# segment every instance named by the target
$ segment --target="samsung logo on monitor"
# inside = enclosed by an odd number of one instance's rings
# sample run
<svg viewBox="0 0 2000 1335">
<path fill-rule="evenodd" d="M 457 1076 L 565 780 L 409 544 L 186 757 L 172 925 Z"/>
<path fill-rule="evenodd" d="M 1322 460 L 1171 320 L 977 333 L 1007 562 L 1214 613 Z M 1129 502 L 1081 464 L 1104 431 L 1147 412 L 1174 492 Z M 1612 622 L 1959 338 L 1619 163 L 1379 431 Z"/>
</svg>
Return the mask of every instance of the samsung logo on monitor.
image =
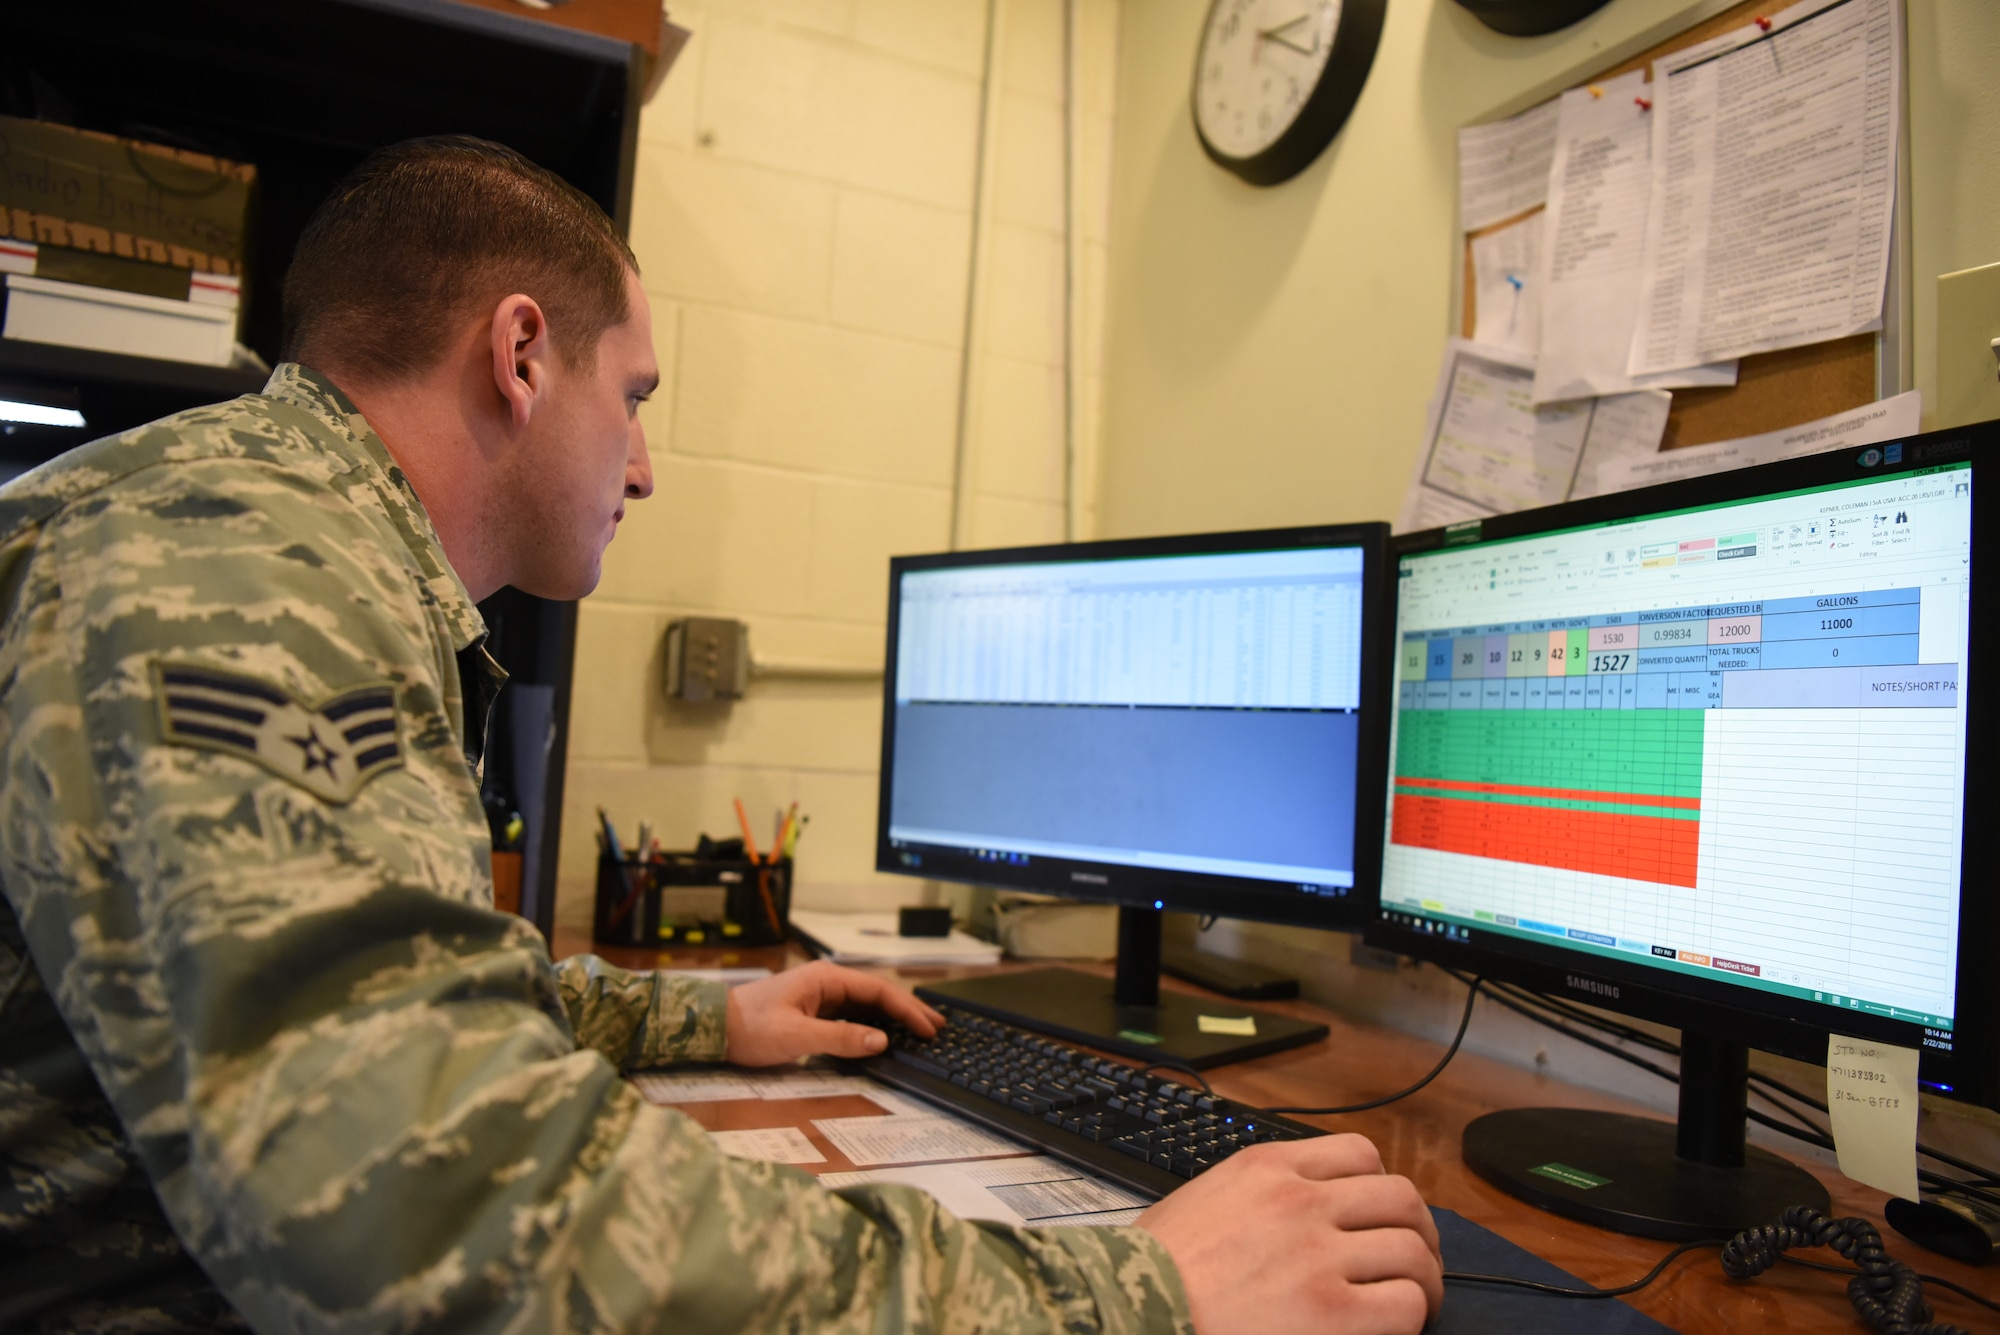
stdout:
<svg viewBox="0 0 2000 1335">
<path fill-rule="evenodd" d="M 1108 885 L 1108 875 L 1078 871 L 1072 871 L 1070 874 L 1072 881 L 1094 885 Z"/>
<path fill-rule="evenodd" d="M 1620 999 L 1620 990 L 1618 986 L 1572 975 L 1566 975 L 1566 985 L 1574 990 L 1614 1000 Z"/>
</svg>

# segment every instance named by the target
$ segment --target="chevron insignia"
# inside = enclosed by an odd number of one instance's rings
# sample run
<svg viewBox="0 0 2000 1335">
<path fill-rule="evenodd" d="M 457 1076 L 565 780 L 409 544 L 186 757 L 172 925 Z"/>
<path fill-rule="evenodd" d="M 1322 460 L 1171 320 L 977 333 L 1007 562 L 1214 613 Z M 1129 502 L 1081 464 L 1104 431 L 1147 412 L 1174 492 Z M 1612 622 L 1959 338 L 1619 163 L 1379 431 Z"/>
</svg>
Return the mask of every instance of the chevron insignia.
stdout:
<svg viewBox="0 0 2000 1335">
<path fill-rule="evenodd" d="M 403 765 L 393 687 L 383 682 L 342 693 L 317 706 L 306 706 L 287 692 L 256 678 L 190 665 L 154 663 L 153 672 L 165 737 L 173 743 L 234 755 L 254 763 L 329 802 L 345 805 L 376 774 Z"/>
</svg>

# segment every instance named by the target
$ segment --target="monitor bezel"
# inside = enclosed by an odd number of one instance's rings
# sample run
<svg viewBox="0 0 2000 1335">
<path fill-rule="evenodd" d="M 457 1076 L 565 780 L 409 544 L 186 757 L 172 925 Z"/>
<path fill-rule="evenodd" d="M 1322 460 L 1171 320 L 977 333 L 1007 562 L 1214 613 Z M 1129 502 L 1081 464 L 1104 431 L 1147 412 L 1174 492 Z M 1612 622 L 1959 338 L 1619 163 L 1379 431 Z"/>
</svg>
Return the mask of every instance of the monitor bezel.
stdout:
<svg viewBox="0 0 2000 1335">
<path fill-rule="evenodd" d="M 1388 525 L 1380 523 L 1311 526 L 1014 547 L 891 558 L 884 670 L 882 744 L 876 828 L 876 870 L 887 873 L 1138 908 L 1150 908 L 1354 932 L 1373 919 L 1381 849 L 1370 833 L 1380 826 L 1385 788 L 1374 780 L 1386 764 L 1386 704 L 1379 647 L 1387 632 L 1382 593 Z M 1304 549 L 1316 547 L 1358 547 L 1363 557 L 1360 686 L 1358 721 L 1354 885 L 1340 895 L 1310 895 L 1270 881 L 1219 874 L 1153 869 L 1079 859 L 1035 858 L 1027 866 L 982 861 L 974 855 L 929 847 L 921 852 L 921 865 L 910 866 L 888 837 L 893 798 L 900 598 L 898 594 L 904 574 L 939 569 Z"/>
<path fill-rule="evenodd" d="M 1965 813 L 1962 835 L 1957 984 L 1951 1052 L 1922 1047 L 1918 1025 L 1848 1010 L 1836 1029 L 1832 1007 L 1497 934 L 1462 942 L 1422 930 L 1402 908 L 1377 904 L 1363 937 L 1373 946 L 1685 1030 L 1696 1030 L 1813 1064 L 1825 1063 L 1830 1032 L 1919 1047 L 1922 1085 L 1952 1098 L 2000 1110 L 2000 970 L 1980 966 L 1981 954 L 2000 944 L 2000 907 L 1972 887 L 1993 885 L 1995 858 L 1976 833 L 1978 811 L 1993 811 L 1997 791 L 1983 758 L 1993 754 L 2000 711 L 1989 694 L 1967 690 Z M 1979 536 L 2000 521 L 2000 421 L 1830 452 L 1393 537 L 1385 566 L 1385 691 L 1392 692 L 1400 563 L 1408 555 L 1740 501 L 1801 489 L 1934 472 L 1968 463 L 1997 477 L 1971 490 L 1974 572 L 1983 572 Z M 1985 661 L 1997 642 L 1986 621 L 1996 601 L 1992 586 L 2000 576 L 1983 575 L 1970 581 L 1967 663 Z M 1387 792 L 1394 782 L 1387 742 L 1392 704 L 1385 697 L 1382 849 L 1388 847 Z M 1890 444 L 1900 445 L 1901 463 L 1887 463 Z"/>
</svg>

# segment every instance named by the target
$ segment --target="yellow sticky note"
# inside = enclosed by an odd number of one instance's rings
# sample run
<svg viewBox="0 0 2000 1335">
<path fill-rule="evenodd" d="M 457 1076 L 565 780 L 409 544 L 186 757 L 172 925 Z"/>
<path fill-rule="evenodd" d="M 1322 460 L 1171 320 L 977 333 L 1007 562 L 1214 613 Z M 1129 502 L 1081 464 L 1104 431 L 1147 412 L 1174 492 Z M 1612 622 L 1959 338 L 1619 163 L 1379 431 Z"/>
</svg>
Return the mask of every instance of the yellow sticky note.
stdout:
<svg viewBox="0 0 2000 1335">
<path fill-rule="evenodd" d="M 1198 1016 L 1198 1030 L 1203 1033 L 1242 1036 L 1255 1036 L 1257 1031 L 1254 1017 L 1246 1015 L 1238 1017 L 1218 1016 L 1203 1014 Z"/>
<path fill-rule="evenodd" d="M 1830 1033 L 1827 1058 L 1827 1099 L 1839 1166 L 1847 1177 L 1909 1200 L 1917 1199 L 1916 1155 L 1918 1050 Z"/>
</svg>

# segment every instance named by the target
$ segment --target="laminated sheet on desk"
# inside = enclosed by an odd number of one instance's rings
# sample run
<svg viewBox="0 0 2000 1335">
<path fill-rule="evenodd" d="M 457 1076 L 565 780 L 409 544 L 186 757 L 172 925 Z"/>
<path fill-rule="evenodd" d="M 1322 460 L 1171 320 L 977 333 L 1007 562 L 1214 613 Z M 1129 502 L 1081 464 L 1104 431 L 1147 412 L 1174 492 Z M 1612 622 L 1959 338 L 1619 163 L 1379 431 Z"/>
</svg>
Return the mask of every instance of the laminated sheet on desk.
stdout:
<svg viewBox="0 0 2000 1335">
<path fill-rule="evenodd" d="M 629 1078 L 651 1103 L 678 1104 L 748 1100 L 807 1099 L 857 1094 L 879 1102 L 880 1085 L 864 1077 L 844 1075 L 834 1070 L 795 1064 L 761 1069 L 690 1067 L 638 1073 Z"/>
<path fill-rule="evenodd" d="M 820 1175 L 819 1182 L 831 1188 L 877 1183 L 899 1183 L 925 1190 L 958 1217 L 1037 1227 L 1119 1225 L 1132 1223 L 1147 1206 L 1147 1199 L 1048 1155 L 1003 1160 L 875 1169 L 871 1171 Z"/>
<path fill-rule="evenodd" d="M 859 1166 L 897 1165 L 1022 1154 L 1027 1151 L 1023 1145 L 966 1121 L 938 1113 L 914 1113 L 813 1120 L 813 1125 L 851 1162 Z"/>
</svg>

